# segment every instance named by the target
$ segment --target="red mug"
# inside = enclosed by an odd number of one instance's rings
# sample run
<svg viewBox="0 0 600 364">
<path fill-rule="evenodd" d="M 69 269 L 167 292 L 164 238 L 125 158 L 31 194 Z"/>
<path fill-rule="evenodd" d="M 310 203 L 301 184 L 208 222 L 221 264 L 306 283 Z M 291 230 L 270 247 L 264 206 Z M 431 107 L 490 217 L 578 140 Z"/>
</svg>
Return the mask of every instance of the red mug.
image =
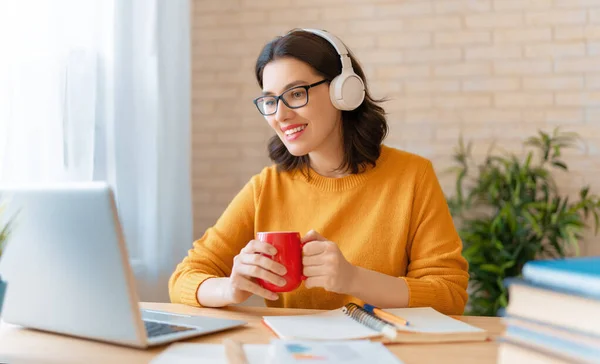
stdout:
<svg viewBox="0 0 600 364">
<path fill-rule="evenodd" d="M 302 253 L 302 249 L 303 245 L 301 241 L 300 233 L 296 232 L 257 232 L 257 239 L 272 245 L 277 249 L 277 253 L 273 255 L 262 254 L 283 265 L 287 270 L 286 274 L 282 276 L 286 281 L 285 286 L 279 286 L 261 279 L 257 279 L 260 286 L 273 292 L 289 292 L 294 290 L 299 287 L 306 278 L 303 274 Z"/>
</svg>

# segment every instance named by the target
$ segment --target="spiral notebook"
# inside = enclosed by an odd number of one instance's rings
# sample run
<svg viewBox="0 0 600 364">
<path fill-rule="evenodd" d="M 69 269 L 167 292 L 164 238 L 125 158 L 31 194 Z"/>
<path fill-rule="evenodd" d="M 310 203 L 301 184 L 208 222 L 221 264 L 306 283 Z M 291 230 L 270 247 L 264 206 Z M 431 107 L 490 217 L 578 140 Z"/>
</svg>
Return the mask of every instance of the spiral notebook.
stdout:
<svg viewBox="0 0 600 364">
<path fill-rule="evenodd" d="M 384 342 L 411 343 L 429 343 L 452 342 L 483 341 L 489 339 L 489 333 L 485 330 L 475 327 L 464 322 L 443 314 L 430 307 L 385 309 L 386 311 L 410 321 L 410 325 L 396 328 L 396 335 L 392 338 L 384 334 L 383 325 L 373 318 L 373 315 L 361 309 L 359 310 L 352 309 L 352 303 L 339 309 L 322 313 L 307 315 L 283 316 L 263 316 L 263 323 L 277 336 L 282 339 L 311 340 L 336 340 L 377 339 Z"/>
</svg>

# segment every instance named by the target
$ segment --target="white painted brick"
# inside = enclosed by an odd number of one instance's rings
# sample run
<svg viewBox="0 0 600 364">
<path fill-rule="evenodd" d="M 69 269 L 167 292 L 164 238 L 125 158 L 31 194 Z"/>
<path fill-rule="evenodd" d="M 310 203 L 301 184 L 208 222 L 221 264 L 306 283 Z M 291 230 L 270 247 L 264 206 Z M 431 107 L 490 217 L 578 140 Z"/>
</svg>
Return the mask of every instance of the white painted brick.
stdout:
<svg viewBox="0 0 600 364">
<path fill-rule="evenodd" d="M 268 16 L 268 21 L 272 23 L 278 23 L 280 22 L 286 24 L 297 22 L 316 21 L 320 19 L 320 13 L 319 9 L 308 8 L 310 9 L 281 9 L 269 11 Z"/>
<path fill-rule="evenodd" d="M 589 18 L 590 22 L 595 23 L 600 23 L 600 10 L 598 9 L 590 9 L 589 12 Z"/>
<path fill-rule="evenodd" d="M 381 66 L 376 69 L 376 77 L 379 79 L 384 79 L 397 78 L 402 79 L 414 77 L 426 77 L 430 75 L 430 67 L 426 65 L 396 65 L 394 66 Z"/>
<path fill-rule="evenodd" d="M 579 76 L 555 76 L 549 77 L 527 77 L 523 79 L 523 88 L 526 90 L 571 90 L 576 89 L 578 90 L 583 88 L 583 77 Z"/>
<path fill-rule="evenodd" d="M 407 49 L 405 52 L 405 62 L 437 62 L 456 61 L 462 59 L 462 53 L 460 49 L 456 48 L 441 48 L 439 49 L 426 49 L 422 50 L 418 49 Z"/>
<path fill-rule="evenodd" d="M 525 45 L 525 56 L 529 58 L 545 58 L 550 57 L 554 58 L 571 57 L 584 56 L 586 53 L 586 45 L 583 43 L 555 44 L 549 43 L 551 44 L 547 44 Z"/>
<path fill-rule="evenodd" d="M 221 27 L 217 28 L 203 29 L 194 33 L 195 40 L 212 40 L 237 39 L 241 39 L 243 35 L 241 29 L 237 27 Z"/>
<path fill-rule="evenodd" d="M 557 92 L 556 97 L 556 104 L 560 106 L 587 106 L 596 107 L 600 106 L 600 92 Z"/>
<path fill-rule="evenodd" d="M 406 124 L 396 133 L 390 133 L 390 139 L 395 140 L 427 141 L 431 141 L 434 135 L 434 128 L 432 124 L 421 123 L 417 125 L 415 124 Z"/>
<path fill-rule="evenodd" d="M 362 35 L 366 35 L 370 34 L 377 35 L 387 35 L 390 33 L 399 33 L 400 36 L 404 28 L 402 21 L 396 19 L 392 20 L 386 19 L 378 20 L 372 19 L 370 20 L 359 20 L 353 21 L 347 24 L 348 31 L 351 33 L 356 33 Z"/>
<path fill-rule="evenodd" d="M 216 52 L 217 56 L 228 55 L 241 56 L 253 54 L 255 59 L 261 50 L 263 48 L 264 44 L 256 42 L 240 41 L 224 41 L 226 40 L 218 42 Z"/>
<path fill-rule="evenodd" d="M 519 45 L 505 44 L 507 45 L 498 45 L 482 47 L 471 47 L 466 50 L 465 57 L 468 60 L 487 60 L 508 59 L 521 58 L 522 52 L 521 46 Z"/>
<path fill-rule="evenodd" d="M 404 0 L 404 1 L 398 3 L 392 4 L 386 4 L 378 5 L 376 9 L 375 16 L 377 18 L 394 18 L 417 15 L 422 15 L 431 14 L 433 11 L 433 7 L 431 1 L 426 0 L 408 1 Z"/>
<path fill-rule="evenodd" d="M 486 95 L 472 94 L 462 94 L 464 95 L 448 96 L 444 96 L 434 97 L 433 103 L 434 107 L 445 109 L 464 108 L 477 108 L 486 107 L 491 105 L 491 97 Z"/>
<path fill-rule="evenodd" d="M 293 2 L 290 0 L 279 0 L 275 1 L 265 0 L 241 0 L 241 8 L 246 9 L 258 9 L 271 10 L 275 8 L 289 8 Z M 225 0 L 222 2 L 227 2 L 230 0 Z"/>
<path fill-rule="evenodd" d="M 553 0 L 494 0 L 494 10 L 498 10 L 502 11 L 509 10 L 524 10 L 541 9 L 545 9 L 552 8 L 553 4 Z"/>
<path fill-rule="evenodd" d="M 498 61 L 494 62 L 494 73 L 498 75 L 516 75 L 523 74 L 523 75 L 548 73 L 552 72 L 552 62 L 545 60 L 506 60 L 502 61 Z"/>
<path fill-rule="evenodd" d="M 247 72 L 246 70 L 239 70 L 237 71 L 219 71 L 211 74 L 214 77 L 216 77 L 216 82 L 220 84 L 233 84 L 238 85 L 242 82 L 247 83 L 254 83 L 255 81 L 254 73 L 251 71 Z"/>
<path fill-rule="evenodd" d="M 216 57 L 203 57 L 199 60 L 195 61 L 194 65 L 192 70 L 194 73 L 200 70 L 204 71 L 204 72 L 208 71 L 213 72 L 211 71 L 235 70 L 240 67 L 240 61 L 241 60 L 225 56 L 220 56 Z"/>
<path fill-rule="evenodd" d="M 191 105 L 193 114 L 198 116 L 203 115 L 213 114 L 216 108 L 216 102 L 213 100 L 195 100 Z M 195 87 L 194 90 L 196 89 Z"/>
<path fill-rule="evenodd" d="M 386 103 L 386 110 L 393 111 L 399 111 L 421 109 L 426 109 L 432 107 L 432 101 L 430 97 L 426 96 L 400 96 L 392 99 Z"/>
<path fill-rule="evenodd" d="M 465 15 L 465 23 L 468 28 L 512 28 L 524 25 L 524 18 L 522 13 L 489 13 L 487 14 L 483 14 Z"/>
<path fill-rule="evenodd" d="M 280 24 L 272 23 L 274 24 L 262 25 L 244 25 L 239 27 L 239 32 L 241 35 L 236 39 L 241 39 L 254 41 L 259 40 L 263 40 L 265 44 L 269 41 L 273 39 L 277 36 L 284 35 L 294 27 L 284 24 Z"/>
<path fill-rule="evenodd" d="M 224 13 L 211 13 L 204 15 L 199 15 L 194 18 L 193 22 L 193 26 L 199 28 L 212 28 L 245 24 L 261 24 L 268 20 L 268 13 L 264 11 L 255 11 L 233 12 L 229 11 Z"/>
<path fill-rule="evenodd" d="M 434 37 L 434 43 L 437 45 L 468 45 L 487 44 L 491 43 L 491 33 L 486 31 L 461 31 L 459 32 L 444 32 L 436 33 Z"/>
<path fill-rule="evenodd" d="M 398 64 L 403 62 L 404 58 L 404 53 L 400 50 L 395 50 L 379 49 L 377 50 L 366 50 L 360 53 L 359 58 L 361 63 L 366 64 L 371 64 L 375 65 L 384 64 Z"/>
<path fill-rule="evenodd" d="M 457 30 L 461 28 L 461 21 L 460 17 L 454 16 L 433 16 L 431 17 L 411 17 L 403 19 L 404 23 L 404 29 L 411 31 L 416 31 L 429 30 L 433 31 L 452 30 Z"/>
<path fill-rule="evenodd" d="M 600 55 L 600 41 L 590 41 L 585 44 L 587 50 L 587 54 L 591 56 L 596 56 Z"/>
<path fill-rule="evenodd" d="M 194 15 L 200 15 L 213 12 L 231 11 L 238 10 L 242 5 L 242 0 L 213 1 L 209 0 L 205 0 L 199 1 L 197 0 L 193 2 L 193 7 Z"/>
<path fill-rule="evenodd" d="M 455 13 L 462 14 L 467 14 L 477 12 L 487 12 L 491 10 L 492 6 L 492 0 L 446 0 L 444 1 L 434 1 L 434 9 L 436 13 L 445 14 Z"/>
<path fill-rule="evenodd" d="M 559 59 L 555 61 L 555 72 L 574 72 L 578 73 L 585 72 L 596 72 L 600 71 L 600 57 L 585 57 L 587 58 L 569 59 Z"/>
<path fill-rule="evenodd" d="M 214 134 L 214 130 L 204 128 L 200 125 L 193 125 L 192 130 L 194 137 L 191 143 L 193 148 L 198 148 L 196 147 L 210 145 L 214 142 L 215 135 Z M 199 158 L 198 156 L 194 155 L 193 158 Z"/>
<path fill-rule="evenodd" d="M 587 13 L 583 10 L 564 10 L 555 10 L 539 12 L 529 12 L 525 14 L 526 24 L 538 26 L 551 25 L 585 24 L 587 17 Z"/>
<path fill-rule="evenodd" d="M 372 95 L 376 98 L 387 97 L 398 94 L 403 90 L 403 86 L 401 82 L 396 80 L 391 81 L 378 81 L 370 82 L 368 86 L 370 90 Z"/>
<path fill-rule="evenodd" d="M 442 110 L 438 109 L 436 110 L 409 110 L 405 112 L 404 121 L 409 124 L 419 124 L 423 123 L 442 124 L 460 123 L 461 120 L 458 114 L 455 110 Z"/>
<path fill-rule="evenodd" d="M 376 47 L 376 40 L 375 36 L 363 35 L 345 35 L 344 38 L 344 42 L 347 48 L 352 50 L 359 49 L 370 49 Z"/>
<path fill-rule="evenodd" d="M 580 40 L 600 39 L 600 25 L 585 25 L 583 26 L 576 26 L 556 27 L 554 30 L 554 36 L 556 40 L 564 41 L 565 40 Z"/>
<path fill-rule="evenodd" d="M 553 101 L 553 97 L 552 93 L 545 93 L 542 92 L 538 93 L 498 93 L 494 95 L 494 105 L 498 107 L 520 107 L 543 106 L 552 105 Z"/>
<path fill-rule="evenodd" d="M 488 126 L 491 124 L 503 123 L 520 122 L 522 121 L 521 112 L 520 110 L 510 109 L 502 108 L 504 109 L 486 108 L 480 109 L 473 109 L 461 111 L 460 116 L 461 121 L 471 124 L 479 123 Z"/>
<path fill-rule="evenodd" d="M 460 82 L 455 80 L 413 80 L 415 81 L 409 80 L 405 82 L 405 89 L 407 93 L 430 92 L 456 92 L 460 91 Z"/>
<path fill-rule="evenodd" d="M 213 89 L 203 88 L 193 90 L 192 95 L 193 100 L 199 99 L 202 100 L 228 99 L 234 99 L 238 94 L 238 88 L 234 87 L 221 87 Z"/>
<path fill-rule="evenodd" d="M 494 43 L 522 43 L 546 41 L 550 41 L 552 38 L 552 28 L 530 28 L 504 29 L 494 30 Z"/>
<path fill-rule="evenodd" d="M 200 87 L 199 85 L 212 85 L 216 83 L 218 79 L 217 80 L 217 75 L 214 73 L 198 72 L 194 72 L 196 73 L 192 73 L 192 84 L 194 85 L 198 85 L 198 87 Z"/>
<path fill-rule="evenodd" d="M 325 6 L 329 7 L 336 6 L 351 4 L 363 4 L 366 2 L 363 0 L 328 0 L 325 2 L 322 0 L 292 0 L 292 7 L 294 8 L 317 7 L 321 7 Z M 395 0 L 377 0 L 376 2 L 378 3 L 395 2 Z"/>
<path fill-rule="evenodd" d="M 321 9 L 321 18 L 326 21 L 337 20 L 369 19 L 374 17 L 376 8 L 375 6 L 365 5 L 351 5 L 349 6 L 345 6 L 342 10 L 338 7 L 330 8 L 325 8 Z"/>
<path fill-rule="evenodd" d="M 586 75 L 585 80 L 585 85 L 586 89 L 600 89 L 600 75 L 596 74 L 592 74 L 594 75 Z"/>
<path fill-rule="evenodd" d="M 245 130 L 241 130 L 236 133 L 226 132 L 217 133 L 216 138 L 217 143 L 229 144 L 246 143 L 250 143 L 254 142 L 258 143 L 265 142 L 268 138 L 264 132 L 258 131 Z"/>
<path fill-rule="evenodd" d="M 449 65 L 436 65 L 434 68 L 434 76 L 455 76 L 460 77 L 465 76 L 469 76 L 490 75 L 492 72 L 492 67 L 490 63 L 486 62 L 470 62 L 466 63 L 457 64 Z"/>
<path fill-rule="evenodd" d="M 462 89 L 465 91 L 507 91 L 518 90 L 520 87 L 520 79 L 517 77 L 482 77 L 476 78 L 466 79 L 462 81 Z"/>
<path fill-rule="evenodd" d="M 423 47 L 431 45 L 432 41 L 432 37 L 431 33 L 423 32 L 414 32 L 410 33 L 406 33 L 387 35 L 382 35 L 377 38 L 377 46 L 387 48 L 404 48 Z"/>
<path fill-rule="evenodd" d="M 596 7 L 600 6 L 600 0 L 555 0 L 555 6 L 559 8 L 583 8 Z"/>
<path fill-rule="evenodd" d="M 584 113 L 581 108 L 554 108 L 546 110 L 545 120 L 550 123 L 560 124 L 567 123 L 569 124 L 574 123 L 585 122 Z"/>
<path fill-rule="evenodd" d="M 589 108 L 585 110 L 585 122 L 590 125 L 600 125 L 600 108 Z M 594 155 L 600 155 L 600 140 L 594 140 L 595 143 L 598 149 L 596 154 Z"/>
</svg>

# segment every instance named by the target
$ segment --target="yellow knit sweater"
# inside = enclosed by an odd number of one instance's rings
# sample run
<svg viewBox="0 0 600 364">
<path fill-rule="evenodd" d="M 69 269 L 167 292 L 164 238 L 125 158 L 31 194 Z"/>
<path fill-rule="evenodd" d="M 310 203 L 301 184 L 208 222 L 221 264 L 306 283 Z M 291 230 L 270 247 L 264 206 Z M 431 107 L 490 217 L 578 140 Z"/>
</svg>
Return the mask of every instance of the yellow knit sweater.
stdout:
<svg viewBox="0 0 600 364">
<path fill-rule="evenodd" d="M 337 244 L 347 260 L 352 264 L 404 279 L 409 289 L 409 307 L 430 306 L 445 314 L 462 314 L 467 300 L 468 264 L 461 254 L 462 244 L 456 231 L 443 193 L 431 164 L 428 160 L 413 154 L 384 146 L 376 166 L 361 174 L 337 178 L 327 178 L 310 171 L 308 176 L 299 172 L 277 172 L 273 165 L 253 177 L 235 197 L 214 226 L 208 228 L 202 237 L 193 243 L 193 248 L 177 267 L 169 282 L 171 302 L 198 306 L 197 289 L 207 278 L 228 276 L 231 272 L 234 257 L 260 231 L 298 231 L 303 235 L 312 229 Z M 281 294 L 278 301 L 264 300 L 269 307 L 335 309 L 351 301 L 358 302 L 355 298 L 326 291 L 320 288 L 306 289 L 303 284 L 295 291 Z"/>
</svg>

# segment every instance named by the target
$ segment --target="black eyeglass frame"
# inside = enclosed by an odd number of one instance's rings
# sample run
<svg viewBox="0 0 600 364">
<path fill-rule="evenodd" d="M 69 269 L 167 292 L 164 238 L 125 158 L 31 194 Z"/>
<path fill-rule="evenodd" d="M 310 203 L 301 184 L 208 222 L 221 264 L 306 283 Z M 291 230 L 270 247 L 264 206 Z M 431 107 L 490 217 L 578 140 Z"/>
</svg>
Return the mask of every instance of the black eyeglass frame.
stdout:
<svg viewBox="0 0 600 364">
<path fill-rule="evenodd" d="M 260 96 L 254 99 L 253 102 L 259 111 L 262 115 L 267 116 L 274 115 L 278 110 L 279 100 L 281 100 L 288 108 L 292 109 L 296 109 L 301 108 L 307 105 L 309 101 L 309 94 L 308 89 L 315 87 L 329 81 L 327 78 L 323 80 L 319 81 L 309 85 L 305 85 L 295 86 L 284 91 L 281 95 L 277 96 L 271 95 L 266 95 Z M 301 89 L 306 89 L 306 101 L 303 105 L 297 106 L 291 106 L 287 103 L 283 97 L 283 95 L 295 89 Z M 262 112 L 258 104 L 258 100 L 265 98 L 269 98 L 275 98 L 276 103 L 276 107 L 274 112 L 266 114 Z"/>
</svg>

